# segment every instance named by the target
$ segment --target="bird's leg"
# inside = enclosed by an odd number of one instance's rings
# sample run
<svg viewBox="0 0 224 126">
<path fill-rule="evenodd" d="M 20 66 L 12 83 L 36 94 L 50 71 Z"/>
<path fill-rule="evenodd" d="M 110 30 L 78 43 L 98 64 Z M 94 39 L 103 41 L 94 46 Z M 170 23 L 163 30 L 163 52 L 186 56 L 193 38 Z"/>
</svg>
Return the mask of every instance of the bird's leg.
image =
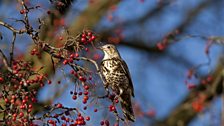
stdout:
<svg viewBox="0 0 224 126">
<path fill-rule="evenodd" d="M 119 99 L 117 98 L 121 98 L 120 97 L 123 93 L 123 89 L 119 88 L 119 94 L 114 97 L 114 100 Z"/>
</svg>

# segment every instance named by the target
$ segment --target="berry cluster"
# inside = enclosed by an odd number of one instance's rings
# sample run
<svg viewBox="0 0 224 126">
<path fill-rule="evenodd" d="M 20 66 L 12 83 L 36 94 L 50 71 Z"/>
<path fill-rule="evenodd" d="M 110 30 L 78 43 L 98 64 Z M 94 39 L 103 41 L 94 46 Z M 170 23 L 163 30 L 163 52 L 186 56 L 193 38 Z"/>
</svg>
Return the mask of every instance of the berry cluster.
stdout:
<svg viewBox="0 0 224 126">
<path fill-rule="evenodd" d="M 33 49 L 32 49 L 30 53 L 32 55 L 36 55 L 39 59 L 41 57 L 40 52 L 35 48 Z"/>
<path fill-rule="evenodd" d="M 70 108 L 64 107 L 61 103 L 57 103 L 59 104 L 56 104 L 54 110 L 58 109 L 62 109 L 60 110 L 64 112 L 57 114 L 52 115 L 54 116 L 50 116 L 47 122 L 47 123 L 53 125 L 51 126 L 55 126 L 59 125 L 60 122 L 61 124 L 61 126 L 68 126 L 69 123 L 69 126 L 75 126 L 86 125 L 86 121 L 89 121 L 90 119 L 89 115 L 88 117 L 87 115 L 84 119 L 84 116 L 75 108 Z M 77 113 L 75 120 L 71 115 L 71 111 L 76 111 Z"/>
<path fill-rule="evenodd" d="M 73 63 L 74 58 L 75 58 L 79 57 L 79 53 L 71 53 L 73 54 L 69 54 L 71 55 L 63 61 L 63 65 L 65 65 L 69 63 Z"/>
<path fill-rule="evenodd" d="M 110 124 L 108 120 L 102 120 L 100 123 L 101 126 L 105 125 L 103 126 L 109 126 Z"/>
<path fill-rule="evenodd" d="M 96 39 L 96 35 L 91 31 L 83 31 L 81 35 L 81 40 L 80 38 L 81 43 L 85 44 L 85 45 L 89 43 L 94 42 Z"/>
<path fill-rule="evenodd" d="M 81 114 L 80 112 L 78 115 L 78 118 L 76 119 L 74 124 L 77 125 L 85 125 L 87 120 L 88 122 L 90 119 L 90 117 L 88 115 L 85 119 Z M 86 120 L 86 121 L 85 122 L 85 120 Z"/>
<path fill-rule="evenodd" d="M 85 89 L 84 92 L 80 91 L 81 92 L 76 92 L 76 90 L 73 94 L 72 90 L 70 93 L 72 94 L 72 99 L 75 100 L 79 97 L 77 96 L 82 96 L 84 94 L 82 101 L 83 104 L 86 104 L 89 99 L 89 90 L 88 92 L 89 86 L 85 85 L 84 88 Z M 86 107 L 85 105 L 84 110 L 88 108 Z"/>
</svg>

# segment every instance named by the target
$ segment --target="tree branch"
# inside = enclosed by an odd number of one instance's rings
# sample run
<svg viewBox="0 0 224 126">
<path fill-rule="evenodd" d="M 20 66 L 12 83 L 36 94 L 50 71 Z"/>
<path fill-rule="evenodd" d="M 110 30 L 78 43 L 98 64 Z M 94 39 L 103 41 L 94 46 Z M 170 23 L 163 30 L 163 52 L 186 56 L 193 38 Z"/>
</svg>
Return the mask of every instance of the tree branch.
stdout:
<svg viewBox="0 0 224 126">
<path fill-rule="evenodd" d="M 19 34 L 25 33 L 26 31 L 26 29 L 18 30 L 16 29 L 12 26 L 0 20 L 0 25 L 1 25 L 7 28 L 13 32 Z"/>
</svg>

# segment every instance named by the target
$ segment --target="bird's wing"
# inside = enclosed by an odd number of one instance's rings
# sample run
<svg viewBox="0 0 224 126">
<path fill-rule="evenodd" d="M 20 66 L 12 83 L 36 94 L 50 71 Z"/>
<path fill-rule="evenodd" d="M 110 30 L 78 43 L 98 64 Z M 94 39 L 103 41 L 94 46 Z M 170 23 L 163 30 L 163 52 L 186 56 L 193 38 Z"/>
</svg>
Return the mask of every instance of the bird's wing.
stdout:
<svg viewBox="0 0 224 126">
<path fill-rule="evenodd" d="M 119 64 L 122 68 L 128 78 L 129 82 L 129 84 L 133 98 L 134 96 L 134 90 L 132 81 L 128 67 L 126 63 L 126 62 L 121 59 L 117 59 L 120 61 L 120 64 Z"/>
<path fill-rule="evenodd" d="M 105 68 L 106 72 L 108 70 L 104 67 L 104 63 L 106 62 L 102 61 L 100 65 L 100 72 L 103 80 L 102 80 L 104 85 L 107 85 L 106 82 L 104 74 L 102 74 Z"/>
</svg>

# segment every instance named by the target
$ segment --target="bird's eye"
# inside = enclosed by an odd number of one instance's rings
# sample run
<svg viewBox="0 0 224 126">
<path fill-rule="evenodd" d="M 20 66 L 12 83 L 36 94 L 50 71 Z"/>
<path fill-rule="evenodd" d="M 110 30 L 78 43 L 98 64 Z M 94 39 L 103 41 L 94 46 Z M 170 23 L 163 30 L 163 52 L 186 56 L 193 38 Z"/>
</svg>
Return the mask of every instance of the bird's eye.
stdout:
<svg viewBox="0 0 224 126">
<path fill-rule="evenodd" d="M 110 49 L 110 46 L 109 46 L 106 48 Z"/>
</svg>

